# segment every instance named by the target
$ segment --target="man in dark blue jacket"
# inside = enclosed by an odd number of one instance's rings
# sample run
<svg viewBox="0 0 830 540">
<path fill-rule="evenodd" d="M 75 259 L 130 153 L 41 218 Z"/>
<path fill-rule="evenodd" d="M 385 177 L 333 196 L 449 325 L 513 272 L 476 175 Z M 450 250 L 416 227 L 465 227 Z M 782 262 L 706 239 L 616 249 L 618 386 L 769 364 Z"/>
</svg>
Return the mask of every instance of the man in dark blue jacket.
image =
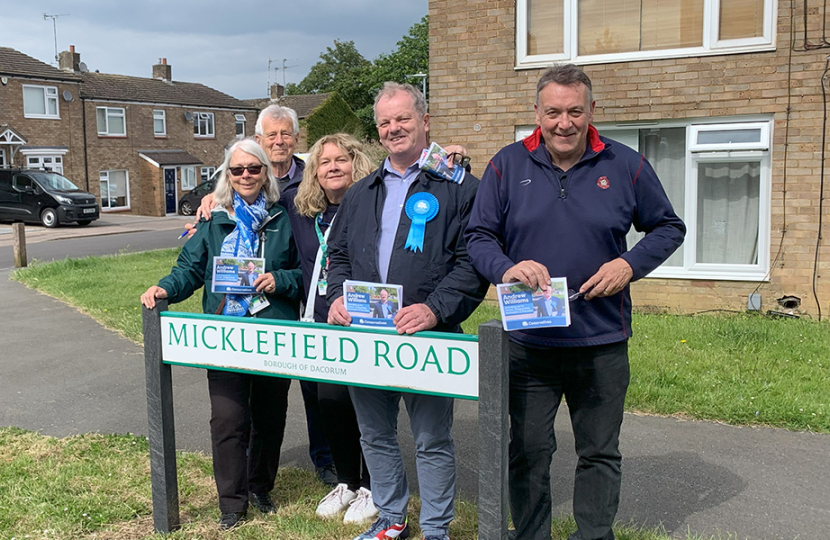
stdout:
<svg viewBox="0 0 830 540">
<path fill-rule="evenodd" d="M 465 237 L 471 259 L 476 269 L 493 283 L 521 282 L 530 287 L 550 288 L 550 276 L 566 277 L 570 287 L 584 294 L 570 302 L 571 326 L 517 331 L 510 333 L 510 500 L 518 540 L 550 539 L 551 522 L 550 463 L 556 447 L 553 422 L 563 394 L 567 398 L 579 460 L 576 472 L 573 502 L 577 530 L 571 540 L 613 540 L 611 527 L 618 507 L 621 475 L 621 458 L 618 443 L 629 376 L 627 344 L 631 333 L 630 281 L 642 278 L 666 260 L 684 240 L 685 226 L 676 215 L 656 175 L 644 157 L 620 143 L 601 137 L 592 125 L 594 106 L 590 79 L 575 65 L 559 65 L 545 71 L 537 84 L 536 116 L 537 128 L 527 139 L 505 147 L 491 160 L 483 176 Z M 628 251 L 625 238 L 632 226 L 646 235 Z"/>
<path fill-rule="evenodd" d="M 402 285 L 402 297 L 393 321 L 398 332 L 405 335 L 425 330 L 460 332 L 460 325 L 480 304 L 488 287 L 471 266 L 463 236 L 479 180 L 468 174 L 459 184 L 419 170 L 418 161 L 427 144 L 429 121 L 424 96 L 413 86 L 387 82 L 376 97 L 374 109 L 380 142 L 390 154 L 381 167 L 351 187 L 345 195 L 331 233 L 329 279 L 327 293 L 330 324 L 348 325 L 351 320 L 343 305 L 343 282 L 348 279 Z M 400 400 L 405 402 L 416 444 L 416 457 L 421 499 L 420 524 L 424 540 L 448 540 L 448 526 L 453 517 L 456 476 L 454 445 L 451 435 L 453 415 L 453 398 L 350 386 L 350 392 L 361 431 L 361 442 L 371 477 L 372 497 L 380 515 L 377 521 L 355 540 L 408 537 L 407 510 L 409 495 L 403 461 L 397 439 L 397 420 Z"/>
</svg>

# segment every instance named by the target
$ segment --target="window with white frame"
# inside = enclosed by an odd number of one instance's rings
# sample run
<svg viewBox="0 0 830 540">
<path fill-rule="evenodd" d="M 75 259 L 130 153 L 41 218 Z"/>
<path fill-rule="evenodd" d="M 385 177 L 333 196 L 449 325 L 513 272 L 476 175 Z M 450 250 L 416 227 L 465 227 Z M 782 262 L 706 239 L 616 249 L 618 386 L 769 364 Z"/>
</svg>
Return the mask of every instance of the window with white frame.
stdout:
<svg viewBox="0 0 830 540">
<path fill-rule="evenodd" d="M 102 210 L 126 209 L 130 207 L 129 190 L 129 178 L 128 171 L 124 170 L 106 170 L 99 173 L 101 199 L 101 206 Z"/>
<path fill-rule="evenodd" d="M 194 136 L 197 137 L 214 137 L 215 133 L 214 126 L 214 113 L 209 113 L 199 112 L 193 114 Z"/>
<path fill-rule="evenodd" d="M 99 136 L 126 136 L 125 109 L 116 107 L 97 107 L 97 131 Z"/>
<path fill-rule="evenodd" d="M 204 183 L 212 177 L 215 172 L 215 167 L 201 167 L 200 174 L 200 183 Z"/>
<path fill-rule="evenodd" d="M 182 167 L 181 178 L 181 189 L 187 191 L 191 190 L 196 187 L 196 168 L 192 166 Z"/>
<path fill-rule="evenodd" d="M 26 155 L 26 164 L 27 168 L 50 170 L 63 175 L 63 164 L 61 155 Z"/>
<path fill-rule="evenodd" d="M 235 114 L 235 118 L 236 138 L 243 138 L 245 135 L 246 120 L 244 114 Z"/>
<path fill-rule="evenodd" d="M 153 124 L 154 136 L 158 137 L 162 137 L 166 136 L 166 114 L 164 110 L 153 110 Z"/>
<path fill-rule="evenodd" d="M 8 167 L 7 166 L 6 155 L 6 153 L 5 149 L 0 149 L 0 168 Z"/>
<path fill-rule="evenodd" d="M 774 35 L 776 8 L 776 0 L 516 0 L 517 13 L 516 60 L 518 67 L 542 67 L 556 61 L 573 61 L 585 64 L 767 50 L 774 48 Z"/>
<path fill-rule="evenodd" d="M 668 122 L 645 126 L 599 126 L 601 134 L 630 146 L 645 155 L 655 170 L 676 212 L 684 221 L 687 227 L 685 242 L 652 276 L 728 280 L 765 280 L 769 267 L 771 176 L 770 164 L 771 120 L 741 122 L 684 123 Z M 643 235 L 632 230 L 628 238 L 629 250 Z"/>
<path fill-rule="evenodd" d="M 58 88 L 53 86 L 22 85 L 23 92 L 24 114 L 25 118 L 38 118 L 59 119 Z"/>
</svg>

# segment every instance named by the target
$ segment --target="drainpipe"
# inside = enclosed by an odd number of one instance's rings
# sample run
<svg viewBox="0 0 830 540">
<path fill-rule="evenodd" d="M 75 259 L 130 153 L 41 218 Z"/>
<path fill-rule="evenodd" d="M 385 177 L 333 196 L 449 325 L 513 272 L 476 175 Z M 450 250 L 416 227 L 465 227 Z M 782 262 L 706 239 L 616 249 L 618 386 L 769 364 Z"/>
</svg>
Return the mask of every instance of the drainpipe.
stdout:
<svg viewBox="0 0 830 540">
<path fill-rule="evenodd" d="M 85 107 L 85 99 L 81 97 L 82 111 L 82 121 L 83 143 L 85 181 L 85 191 L 89 192 L 89 177 L 88 170 L 87 135 Z M 79 98 L 80 96 L 80 88 L 79 90 Z"/>
</svg>

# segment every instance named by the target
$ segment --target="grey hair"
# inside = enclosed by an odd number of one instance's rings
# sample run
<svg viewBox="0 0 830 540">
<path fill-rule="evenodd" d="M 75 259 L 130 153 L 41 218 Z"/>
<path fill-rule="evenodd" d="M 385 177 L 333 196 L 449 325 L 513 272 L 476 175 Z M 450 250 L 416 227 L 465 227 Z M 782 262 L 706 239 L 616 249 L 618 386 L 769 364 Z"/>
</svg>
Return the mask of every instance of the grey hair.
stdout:
<svg viewBox="0 0 830 540">
<path fill-rule="evenodd" d="M 387 81 L 382 86 L 375 98 L 373 108 L 375 122 L 377 125 L 377 106 L 380 100 L 385 97 L 390 98 L 400 92 L 404 92 L 410 95 L 413 99 L 415 111 L 422 117 L 427 114 L 427 102 L 422 92 L 410 84 Z"/>
<path fill-rule="evenodd" d="M 592 84 L 590 79 L 581 68 L 573 64 L 555 64 L 543 72 L 537 84 L 536 100 L 536 104 L 539 105 L 539 96 L 542 90 L 548 85 L 552 83 L 564 86 L 574 86 L 582 83 L 587 89 L 588 93 L 588 102 L 593 103 Z"/>
<path fill-rule="evenodd" d="M 253 138 L 243 138 L 234 142 L 227 152 L 224 160 L 220 168 L 222 172 L 214 190 L 214 199 L 216 204 L 230 209 L 233 205 L 233 195 L 234 191 L 230 179 L 230 162 L 235 151 L 239 150 L 256 158 L 264 168 L 266 177 L 261 190 L 265 195 L 267 204 L 272 204 L 278 201 L 280 196 L 278 183 L 272 171 L 270 162 L 265 152 Z"/>
<path fill-rule="evenodd" d="M 299 132 L 299 123 L 297 114 L 293 109 L 275 104 L 271 104 L 260 112 L 255 125 L 255 135 L 263 135 L 263 119 L 267 117 L 276 120 L 290 120 L 293 127 L 293 135 L 297 136 Z"/>
</svg>

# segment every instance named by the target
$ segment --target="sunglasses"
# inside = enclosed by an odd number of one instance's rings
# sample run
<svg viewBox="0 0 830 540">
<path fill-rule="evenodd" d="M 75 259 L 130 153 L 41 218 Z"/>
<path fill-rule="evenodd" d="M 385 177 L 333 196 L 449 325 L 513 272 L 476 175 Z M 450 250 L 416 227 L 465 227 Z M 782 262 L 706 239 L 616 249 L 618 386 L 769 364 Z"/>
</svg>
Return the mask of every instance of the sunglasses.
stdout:
<svg viewBox="0 0 830 540">
<path fill-rule="evenodd" d="M 259 165 L 254 165 L 234 167 L 229 167 L 228 169 L 232 176 L 241 176 L 246 169 L 251 175 L 256 175 L 260 173 L 264 165 L 258 164 Z"/>
<path fill-rule="evenodd" d="M 459 165 L 465 168 L 470 164 L 471 158 L 468 156 L 464 156 L 460 153 L 454 152 L 450 154 L 449 153 L 448 158 L 452 159 L 454 165 Z"/>
</svg>

